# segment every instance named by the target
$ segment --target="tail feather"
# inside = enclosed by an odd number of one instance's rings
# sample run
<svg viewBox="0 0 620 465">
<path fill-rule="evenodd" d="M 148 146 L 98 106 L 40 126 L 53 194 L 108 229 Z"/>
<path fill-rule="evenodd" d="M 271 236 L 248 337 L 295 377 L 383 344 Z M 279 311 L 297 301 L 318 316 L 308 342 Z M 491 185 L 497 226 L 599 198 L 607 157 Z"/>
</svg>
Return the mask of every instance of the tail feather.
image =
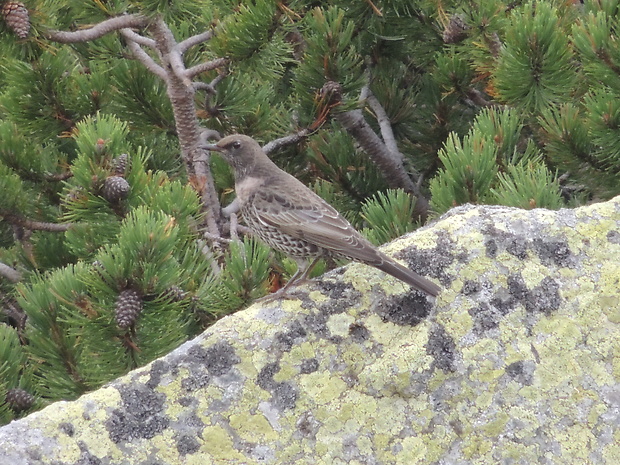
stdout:
<svg viewBox="0 0 620 465">
<path fill-rule="evenodd" d="M 416 289 L 424 292 L 434 297 L 438 295 L 441 290 L 441 287 L 429 280 L 421 276 L 415 272 L 392 260 L 387 257 L 383 257 L 385 261 L 381 264 L 373 266 L 387 273 L 408 284 Z"/>
</svg>

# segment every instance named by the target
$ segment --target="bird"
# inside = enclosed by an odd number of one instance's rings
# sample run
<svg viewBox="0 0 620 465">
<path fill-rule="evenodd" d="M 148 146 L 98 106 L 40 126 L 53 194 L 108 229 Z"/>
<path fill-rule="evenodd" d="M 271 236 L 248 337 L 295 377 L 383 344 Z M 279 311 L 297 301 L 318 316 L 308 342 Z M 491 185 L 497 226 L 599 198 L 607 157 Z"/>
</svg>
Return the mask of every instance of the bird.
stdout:
<svg viewBox="0 0 620 465">
<path fill-rule="evenodd" d="M 342 258 L 370 265 L 391 275 L 416 289 L 434 297 L 442 290 L 438 285 L 397 262 L 379 250 L 356 230 L 336 209 L 296 178 L 278 167 L 266 154 L 258 142 L 247 135 L 233 134 L 225 137 L 213 144 L 203 144 L 201 148 L 219 153 L 234 170 L 236 198 L 241 216 L 251 232 L 270 247 L 291 257 L 298 265 L 297 271 L 281 291 L 286 291 L 292 284 L 302 282 L 321 258 Z"/>
</svg>

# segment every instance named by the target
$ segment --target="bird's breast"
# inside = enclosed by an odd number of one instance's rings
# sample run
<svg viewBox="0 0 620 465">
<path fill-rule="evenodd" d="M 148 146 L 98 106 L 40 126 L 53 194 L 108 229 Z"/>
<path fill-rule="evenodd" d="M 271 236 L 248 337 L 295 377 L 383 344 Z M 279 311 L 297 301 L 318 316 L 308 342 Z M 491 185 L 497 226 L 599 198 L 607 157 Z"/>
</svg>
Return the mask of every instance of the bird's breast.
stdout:
<svg viewBox="0 0 620 465">
<path fill-rule="evenodd" d="M 254 193 L 264 185 L 264 179 L 248 176 L 246 176 L 241 180 L 236 183 L 235 188 L 236 194 L 239 201 L 242 205 L 248 202 L 248 201 Z"/>
</svg>

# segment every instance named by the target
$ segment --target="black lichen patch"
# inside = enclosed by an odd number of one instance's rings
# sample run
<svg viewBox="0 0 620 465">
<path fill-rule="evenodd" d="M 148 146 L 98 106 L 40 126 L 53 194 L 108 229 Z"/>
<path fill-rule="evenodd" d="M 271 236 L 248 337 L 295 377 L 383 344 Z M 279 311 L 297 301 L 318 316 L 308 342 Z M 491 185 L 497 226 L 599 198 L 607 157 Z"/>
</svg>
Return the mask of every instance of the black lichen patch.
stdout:
<svg viewBox="0 0 620 465">
<path fill-rule="evenodd" d="M 233 346 L 226 342 L 218 342 L 209 347 L 205 348 L 198 346 L 194 346 L 188 351 L 188 355 L 194 358 L 205 366 L 208 372 L 212 376 L 220 376 L 225 374 L 236 364 L 240 363 L 240 359 L 236 353 Z"/>
<path fill-rule="evenodd" d="M 607 240 L 611 243 L 616 244 L 620 244 L 620 231 L 616 230 L 612 230 L 607 233 Z"/>
<path fill-rule="evenodd" d="M 388 322 L 403 326 L 416 326 L 423 320 L 427 318 L 432 308 L 431 303 L 427 300 L 425 296 L 417 292 L 412 292 L 405 295 L 380 304 L 377 309 L 377 313 L 381 317 L 383 321 Z"/>
<path fill-rule="evenodd" d="M 530 294 L 530 298 L 526 302 L 526 310 L 533 313 L 543 313 L 546 315 L 550 315 L 553 311 L 558 310 L 561 304 L 562 300 L 559 293 L 559 286 L 557 282 L 551 278 L 547 277 L 542 280 L 540 285 L 536 286 Z"/>
<path fill-rule="evenodd" d="M 309 374 L 317 371 L 319 366 L 319 361 L 315 358 L 308 358 L 310 359 L 305 359 L 301 361 L 300 368 L 300 373 L 305 374 Z"/>
<path fill-rule="evenodd" d="M 278 382 L 273 379 L 275 374 L 281 369 L 278 363 L 271 363 L 262 368 L 257 376 L 257 382 L 258 386 L 272 394 L 271 402 L 274 407 L 281 410 L 290 409 L 294 408 L 298 395 L 296 388 L 290 382 Z"/>
<path fill-rule="evenodd" d="M 362 343 L 370 339 L 370 333 L 368 329 L 364 325 L 360 323 L 354 323 L 349 326 L 349 335 L 351 336 L 352 340 L 358 343 Z"/>
<path fill-rule="evenodd" d="M 176 439 L 176 444 L 177 450 L 181 456 L 183 456 L 197 452 L 200 448 L 200 443 L 195 436 L 187 435 L 182 435 Z"/>
<path fill-rule="evenodd" d="M 100 465 L 104 462 L 99 458 L 91 453 L 88 449 L 87 445 L 83 441 L 79 441 L 78 446 L 80 450 L 80 457 L 76 463 L 76 465 Z"/>
<path fill-rule="evenodd" d="M 494 239 L 490 239 L 490 240 L 485 241 L 485 252 L 487 257 L 490 258 L 496 258 L 497 254 L 499 248 L 497 243 Z"/>
<path fill-rule="evenodd" d="M 320 338 L 329 338 L 330 334 L 327 324 L 328 315 L 321 313 L 313 313 L 311 314 L 302 316 L 303 326 L 309 332 L 311 332 Z"/>
<path fill-rule="evenodd" d="M 573 256 L 566 241 L 557 241 L 551 240 L 535 239 L 533 242 L 534 248 L 541 260 L 541 262 L 547 265 L 554 265 L 562 267 L 568 267 L 573 265 Z"/>
<path fill-rule="evenodd" d="M 532 361 L 517 361 L 507 366 L 505 370 L 507 375 L 512 379 L 521 384 L 529 386 L 533 384 L 533 376 L 536 368 L 536 364 Z"/>
<path fill-rule="evenodd" d="M 106 427 L 110 438 L 114 443 L 131 442 L 136 439 L 150 439 L 168 428 L 170 420 L 164 413 L 166 396 L 162 393 L 157 393 L 145 387 L 122 386 L 118 389 L 121 396 L 121 407 L 113 410 L 106 422 Z"/>
<path fill-rule="evenodd" d="M 560 307 L 562 299 L 559 293 L 559 286 L 556 281 L 551 278 L 547 277 L 542 280 L 540 284 L 533 289 L 529 290 L 520 276 L 511 275 L 508 279 L 508 289 L 511 296 L 518 302 L 522 303 L 528 312 L 533 313 L 542 313 L 549 315 Z"/>
<path fill-rule="evenodd" d="M 463 285 L 462 292 L 465 295 L 471 295 L 476 293 L 480 291 L 482 287 L 480 283 L 476 281 L 468 280 L 466 280 Z"/>
<path fill-rule="evenodd" d="M 471 309 L 469 312 L 473 320 L 473 332 L 478 335 L 482 335 L 488 331 L 497 328 L 502 317 L 506 315 L 502 309 L 486 303 L 482 303 L 475 309 Z"/>
<path fill-rule="evenodd" d="M 514 237 L 507 241 L 506 251 L 512 255 L 521 260 L 525 260 L 528 256 L 528 251 L 530 247 L 528 241 L 522 238 L 518 237 Z"/>
<path fill-rule="evenodd" d="M 162 376 L 169 371 L 170 367 L 167 363 L 161 360 L 156 360 L 152 365 L 150 371 L 150 379 L 146 382 L 146 386 L 152 389 L 159 385 L 161 381 Z"/>
<path fill-rule="evenodd" d="M 274 362 L 266 365 L 260 370 L 257 376 L 257 382 L 258 386 L 265 390 L 270 391 L 273 387 L 275 382 L 273 378 L 276 373 L 279 372 L 280 368 L 279 364 Z"/>
<path fill-rule="evenodd" d="M 274 338 L 276 347 L 285 352 L 290 351 L 294 345 L 299 343 L 305 339 L 307 332 L 299 321 L 294 321 L 289 327 L 286 331 L 277 333 Z"/>
<path fill-rule="evenodd" d="M 73 437 L 75 433 L 75 428 L 72 423 L 66 422 L 61 422 L 58 427 L 60 431 L 61 431 L 65 434 L 70 437 Z"/>
<path fill-rule="evenodd" d="M 430 276 L 439 278 L 443 283 L 448 282 L 449 278 L 445 270 L 449 269 L 450 265 L 456 260 L 454 255 L 443 252 L 455 250 L 457 244 L 451 239 L 449 235 L 441 231 L 437 235 L 437 246 L 433 249 L 418 250 L 417 248 L 412 247 L 395 255 L 396 258 L 404 260 L 407 264 L 408 268 L 424 276 Z"/>
<path fill-rule="evenodd" d="M 190 368 L 191 372 L 189 376 L 186 377 L 181 380 L 181 385 L 184 390 L 188 392 L 192 392 L 204 387 L 208 385 L 211 379 L 211 377 L 205 369 Z"/>
<path fill-rule="evenodd" d="M 331 315 L 345 312 L 349 309 L 358 305 L 361 298 L 361 293 L 353 288 L 351 285 L 340 281 L 336 282 L 326 280 L 318 282 L 318 287 L 321 292 L 329 297 L 329 300 L 319 306 L 321 312 Z"/>
<path fill-rule="evenodd" d="M 296 388 L 292 384 L 288 382 L 277 382 L 272 391 L 272 397 L 271 401 L 274 406 L 280 410 L 293 409 L 295 406 L 298 395 Z"/>
<path fill-rule="evenodd" d="M 440 369 L 445 372 L 454 372 L 456 369 L 455 365 L 456 355 L 456 344 L 452 338 L 441 325 L 436 325 L 430 330 L 429 339 L 426 345 L 426 350 L 427 354 L 433 357 L 433 366 Z"/>
</svg>

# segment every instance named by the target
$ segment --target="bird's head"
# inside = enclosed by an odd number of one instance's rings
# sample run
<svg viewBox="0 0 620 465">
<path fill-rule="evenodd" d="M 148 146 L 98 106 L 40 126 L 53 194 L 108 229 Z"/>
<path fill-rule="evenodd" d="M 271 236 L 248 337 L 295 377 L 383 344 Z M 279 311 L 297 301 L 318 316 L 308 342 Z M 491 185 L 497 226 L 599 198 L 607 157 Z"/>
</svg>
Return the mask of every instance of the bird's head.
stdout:
<svg viewBox="0 0 620 465">
<path fill-rule="evenodd" d="M 204 149 L 217 152 L 233 167 L 238 175 L 242 175 L 256 164 L 257 161 L 263 158 L 268 159 L 258 142 L 246 135 L 235 134 L 224 137 L 215 144 L 207 144 L 200 147 Z"/>
</svg>

